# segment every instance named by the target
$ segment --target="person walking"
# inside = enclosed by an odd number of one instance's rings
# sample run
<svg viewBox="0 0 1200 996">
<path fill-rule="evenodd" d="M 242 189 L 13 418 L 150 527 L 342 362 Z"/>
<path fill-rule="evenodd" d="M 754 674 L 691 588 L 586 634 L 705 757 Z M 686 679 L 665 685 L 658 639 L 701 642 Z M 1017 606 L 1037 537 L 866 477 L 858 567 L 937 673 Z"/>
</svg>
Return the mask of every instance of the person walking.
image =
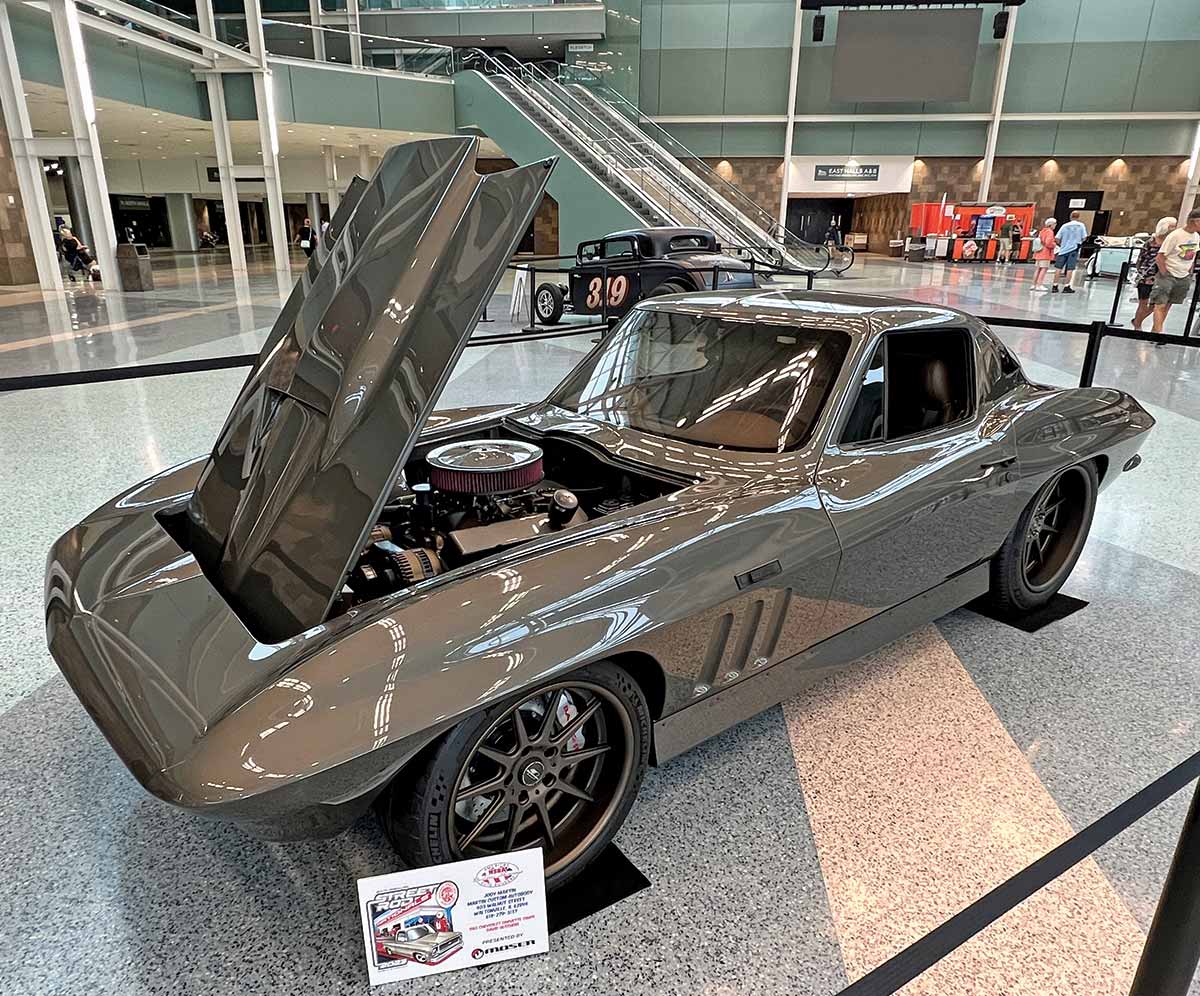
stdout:
<svg viewBox="0 0 1200 996">
<path fill-rule="evenodd" d="M 1054 259 L 1056 243 L 1055 232 L 1057 221 L 1053 218 L 1047 218 L 1037 236 L 1040 246 L 1035 253 L 1035 272 L 1031 290 L 1046 290 L 1044 282 L 1047 271 Z"/>
<path fill-rule="evenodd" d="M 298 229 L 296 241 L 307 257 L 311 258 L 315 249 L 316 233 L 311 224 L 310 218 L 305 217 L 303 223 Z"/>
<path fill-rule="evenodd" d="M 1000 229 L 998 235 L 999 243 L 997 247 L 997 263 L 1008 263 L 1011 244 L 1011 234 L 1014 223 L 1010 220 L 1005 220 Z"/>
<path fill-rule="evenodd" d="M 1054 262 L 1055 270 L 1051 290 L 1056 294 L 1059 290 L 1059 278 L 1063 277 L 1066 285 L 1063 289 L 1063 293 L 1076 293 L 1070 284 L 1079 259 L 1079 249 L 1088 234 L 1086 226 L 1080 221 L 1080 212 L 1075 211 L 1071 213 L 1070 221 L 1058 231 Z"/>
<path fill-rule="evenodd" d="M 82 269 L 79 263 L 79 253 L 81 244 L 68 227 L 64 225 L 59 231 L 59 247 L 67 267 L 68 276 L 71 282 L 75 282 L 75 269 Z"/>
<path fill-rule="evenodd" d="M 1154 232 L 1142 247 L 1134 264 L 1133 268 L 1137 298 L 1137 308 L 1131 324 L 1135 330 L 1143 331 L 1142 326 L 1146 318 L 1152 314 L 1153 308 L 1148 299 L 1158 270 L 1156 258 L 1163 241 L 1167 235 L 1177 227 L 1177 219 L 1172 216 L 1161 218 L 1157 224 Z"/>
<path fill-rule="evenodd" d="M 1011 240 L 1009 257 L 1007 261 L 1010 263 L 1019 261 L 1021 244 L 1023 234 L 1019 222 L 1014 221 L 1011 233 Z"/>
<path fill-rule="evenodd" d="M 1171 306 L 1186 301 L 1200 246 L 1200 209 L 1193 209 L 1187 216 L 1185 224 L 1165 237 L 1156 256 L 1157 272 L 1148 299 L 1153 308 L 1152 332 L 1161 333 Z"/>
</svg>

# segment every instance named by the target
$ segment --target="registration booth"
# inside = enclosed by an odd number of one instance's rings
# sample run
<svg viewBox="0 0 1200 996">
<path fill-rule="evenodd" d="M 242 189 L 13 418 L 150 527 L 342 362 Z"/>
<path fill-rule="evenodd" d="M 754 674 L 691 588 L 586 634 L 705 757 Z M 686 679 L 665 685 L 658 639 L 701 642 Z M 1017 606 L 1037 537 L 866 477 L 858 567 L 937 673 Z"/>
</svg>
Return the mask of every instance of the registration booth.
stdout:
<svg viewBox="0 0 1200 996">
<path fill-rule="evenodd" d="M 1036 205 L 1031 203 L 1011 204 L 980 203 L 956 204 L 945 202 L 917 202 L 910 209 L 910 235 L 937 238 L 935 257 L 961 261 L 966 259 L 965 251 L 968 241 L 974 240 L 979 249 L 973 261 L 995 261 L 999 255 L 999 231 L 1006 222 L 1014 222 L 1020 226 L 1023 238 L 1014 260 L 1025 261 L 1032 258 Z"/>
</svg>

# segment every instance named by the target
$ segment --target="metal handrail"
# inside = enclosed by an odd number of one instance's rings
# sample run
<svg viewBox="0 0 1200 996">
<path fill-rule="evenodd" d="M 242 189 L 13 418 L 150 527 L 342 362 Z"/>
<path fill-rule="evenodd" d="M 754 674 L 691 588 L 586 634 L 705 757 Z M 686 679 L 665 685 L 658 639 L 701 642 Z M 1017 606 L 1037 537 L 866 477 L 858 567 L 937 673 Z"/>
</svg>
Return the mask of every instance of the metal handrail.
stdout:
<svg viewBox="0 0 1200 996">
<path fill-rule="evenodd" d="M 710 189 L 718 190 L 728 209 L 741 218 L 755 236 L 778 244 L 782 250 L 795 249 L 824 255 L 835 272 L 843 272 L 853 260 L 852 254 L 845 254 L 835 262 L 829 247 L 808 242 L 791 232 L 775 218 L 763 209 L 739 187 L 717 173 L 700 157 L 646 115 L 617 91 L 607 85 L 599 75 L 586 68 L 553 63 L 565 77 L 595 93 L 597 99 L 630 127 L 648 135 L 650 146 L 657 147 L 665 156 L 679 165 L 679 173 L 687 182 L 694 177 Z"/>
</svg>

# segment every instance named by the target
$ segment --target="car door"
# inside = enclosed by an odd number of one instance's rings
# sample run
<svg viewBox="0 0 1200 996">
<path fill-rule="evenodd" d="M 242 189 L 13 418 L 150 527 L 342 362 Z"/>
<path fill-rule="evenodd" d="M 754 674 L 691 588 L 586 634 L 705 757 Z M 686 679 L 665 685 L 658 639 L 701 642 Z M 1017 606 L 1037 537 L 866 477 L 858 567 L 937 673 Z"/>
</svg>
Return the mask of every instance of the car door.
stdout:
<svg viewBox="0 0 1200 996">
<path fill-rule="evenodd" d="M 993 397 L 979 387 L 979 345 L 973 332 L 965 327 L 909 330 L 883 333 L 860 365 L 818 467 L 817 486 L 843 551 L 826 621 L 843 629 L 932 588 L 950 576 L 994 554 L 1017 519 L 1023 499 L 1016 484 L 1016 446 L 1007 411 L 1008 394 Z"/>
<path fill-rule="evenodd" d="M 603 314 L 610 318 L 621 317 L 641 296 L 640 270 L 637 263 L 640 258 L 636 239 L 628 235 L 584 244 L 579 247 L 577 263 L 570 276 L 570 295 L 573 309 L 577 314 L 599 315 Z"/>
</svg>

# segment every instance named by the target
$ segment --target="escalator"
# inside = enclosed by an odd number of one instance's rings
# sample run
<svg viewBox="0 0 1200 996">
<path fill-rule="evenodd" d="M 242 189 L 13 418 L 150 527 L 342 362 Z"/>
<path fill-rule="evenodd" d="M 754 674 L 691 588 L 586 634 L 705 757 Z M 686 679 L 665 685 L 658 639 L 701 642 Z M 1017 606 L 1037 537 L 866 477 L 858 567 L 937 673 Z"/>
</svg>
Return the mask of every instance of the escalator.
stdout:
<svg viewBox="0 0 1200 996">
<path fill-rule="evenodd" d="M 466 92 L 488 90 L 501 96 L 540 135 L 515 134 L 510 121 L 509 134 L 516 139 L 540 138 L 531 153 L 544 155 L 546 141 L 602 189 L 601 200 L 615 199 L 635 226 L 686 226 L 712 229 L 724 245 L 764 263 L 813 272 L 843 273 L 853 261 L 853 251 L 808 243 L 789 233 L 738 187 L 724 179 L 589 71 L 550 62 L 523 63 L 513 57 L 472 50 L 463 56 L 464 71 L 456 75 L 456 84 Z M 487 121 L 477 114 L 480 129 L 490 134 L 493 128 L 506 129 L 495 112 Z M 511 156 L 519 154 L 500 135 L 493 135 Z M 612 225 L 591 230 L 579 240 L 613 230 Z"/>
</svg>

